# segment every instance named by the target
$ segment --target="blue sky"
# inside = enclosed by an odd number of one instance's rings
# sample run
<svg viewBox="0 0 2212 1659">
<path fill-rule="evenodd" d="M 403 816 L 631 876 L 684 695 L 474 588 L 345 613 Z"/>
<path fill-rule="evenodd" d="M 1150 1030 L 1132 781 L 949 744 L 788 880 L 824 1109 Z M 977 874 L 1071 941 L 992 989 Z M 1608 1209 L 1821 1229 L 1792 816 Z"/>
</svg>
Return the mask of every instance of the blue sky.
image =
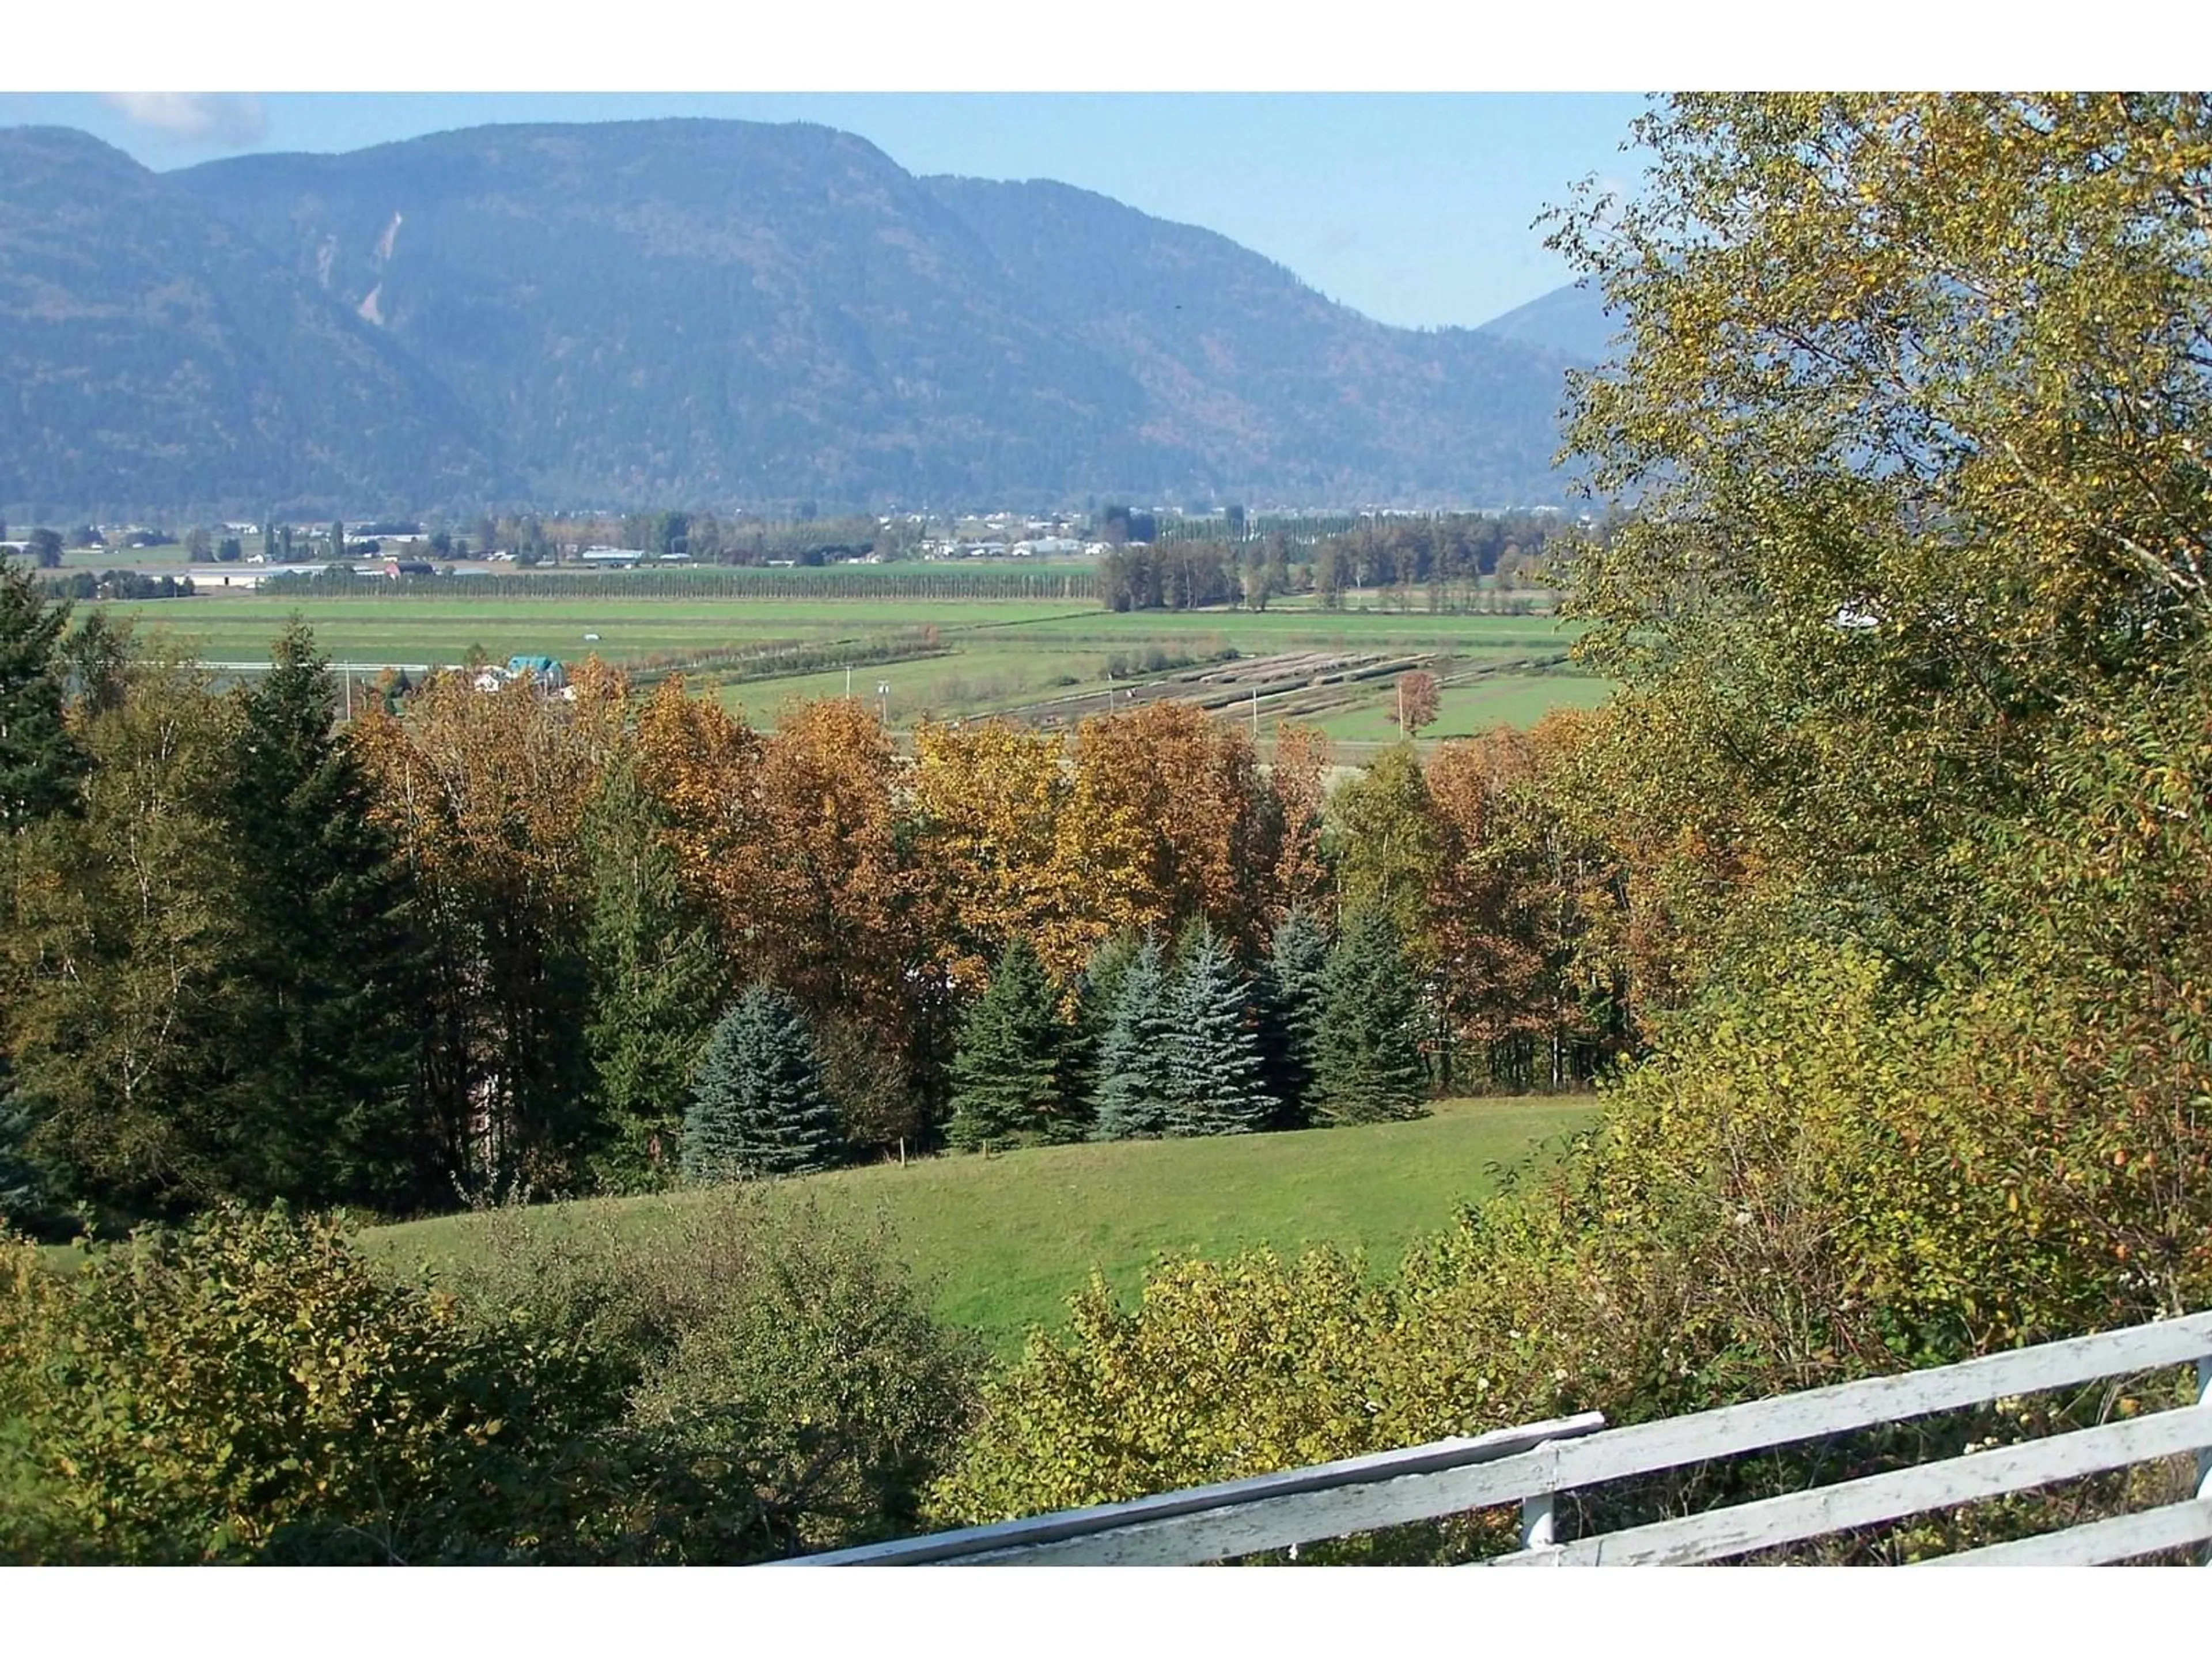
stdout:
<svg viewBox="0 0 2212 1659">
<path fill-rule="evenodd" d="M 342 150 L 453 128 L 501 121 L 585 121 L 675 115 L 822 123 L 865 136 L 909 171 L 1007 179 L 1051 178 L 1102 192 L 1159 216 L 1203 225 L 1279 261 L 1322 292 L 1382 321 L 1412 326 L 1479 324 L 1571 279 L 1531 222 L 1584 175 L 1632 178 L 1637 164 L 1619 148 L 1644 101 L 1641 95 L 1522 93 L 1236 94 L 1139 93 L 577 94 L 520 93 L 191 94 L 0 93 L 0 125 L 45 122 L 87 129 L 159 170 L 252 149 Z"/>
</svg>

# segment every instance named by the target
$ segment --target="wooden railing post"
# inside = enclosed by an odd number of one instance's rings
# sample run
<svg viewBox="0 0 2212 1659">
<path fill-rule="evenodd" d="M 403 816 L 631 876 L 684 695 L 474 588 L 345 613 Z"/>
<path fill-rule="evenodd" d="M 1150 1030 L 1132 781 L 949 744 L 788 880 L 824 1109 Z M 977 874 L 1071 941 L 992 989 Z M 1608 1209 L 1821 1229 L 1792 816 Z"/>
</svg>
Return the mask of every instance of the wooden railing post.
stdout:
<svg viewBox="0 0 2212 1659">
<path fill-rule="evenodd" d="M 1555 1542 L 1555 1498 L 1553 1494 L 1547 1493 L 1523 1498 L 1520 1543 L 1524 1551 L 1548 1547 Z"/>
<path fill-rule="evenodd" d="M 1522 1499 L 1520 1539 L 1521 1548 L 1525 1551 L 1550 1547 L 1556 1542 L 1556 1492 L 1547 1491 L 1527 1496 Z M 1532 1452 L 1540 1451 L 1553 1443 L 1543 1442 L 1530 1449 Z"/>
</svg>

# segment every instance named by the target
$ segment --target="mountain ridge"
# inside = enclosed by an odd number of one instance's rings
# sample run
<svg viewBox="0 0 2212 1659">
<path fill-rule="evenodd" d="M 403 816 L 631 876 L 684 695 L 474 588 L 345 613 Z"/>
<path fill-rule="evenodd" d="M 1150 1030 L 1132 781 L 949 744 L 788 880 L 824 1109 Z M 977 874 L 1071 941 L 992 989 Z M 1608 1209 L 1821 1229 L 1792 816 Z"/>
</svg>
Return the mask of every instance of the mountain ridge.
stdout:
<svg viewBox="0 0 2212 1659">
<path fill-rule="evenodd" d="M 380 337 L 268 267 L 266 252 L 224 222 L 192 213 L 153 174 L 120 151 L 69 128 L 25 128 L 0 137 L 0 500 L 58 501 L 91 508 L 107 501 L 251 498 L 274 469 L 291 471 L 312 491 L 374 495 L 498 490 L 502 481 L 479 435 L 443 389 Z M 374 421 L 384 435 L 372 465 L 349 464 L 353 432 Z"/>
<path fill-rule="evenodd" d="M 157 174 L 83 134 L 73 169 L 53 128 L 0 131 L 0 270 L 33 268 L 0 293 L 21 398 L 0 435 L 0 502 L 356 506 L 579 501 L 623 506 L 766 506 L 805 499 L 873 506 L 1062 503 L 1110 495 L 1153 501 L 1499 505 L 1560 500 L 1550 461 L 1565 352 L 1479 330 L 1395 330 L 1328 299 L 1278 264 L 1202 227 L 1176 224 L 1072 185 L 915 176 L 866 139 L 824 125 L 680 120 L 465 128 L 334 155 L 261 153 Z M 70 178 L 82 234 L 133 252 L 94 270 L 70 263 L 70 216 L 51 189 L 11 198 L 41 153 Z M 134 325 L 115 341 L 30 326 L 71 282 Z M 173 280 L 203 292 L 208 326 L 165 336 L 161 296 Z M 88 444 L 66 388 L 90 379 L 101 386 L 105 440 Z"/>
</svg>

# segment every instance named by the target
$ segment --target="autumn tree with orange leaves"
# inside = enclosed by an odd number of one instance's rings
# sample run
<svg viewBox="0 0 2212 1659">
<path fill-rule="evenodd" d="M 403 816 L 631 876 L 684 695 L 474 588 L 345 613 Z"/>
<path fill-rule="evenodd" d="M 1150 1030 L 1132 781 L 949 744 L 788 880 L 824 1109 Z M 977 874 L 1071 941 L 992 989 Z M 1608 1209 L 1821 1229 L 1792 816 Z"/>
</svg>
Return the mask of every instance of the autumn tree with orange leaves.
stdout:
<svg viewBox="0 0 2212 1659">
<path fill-rule="evenodd" d="M 845 699 L 793 706 L 775 732 L 763 735 L 717 706 L 692 697 L 672 678 L 648 699 L 638 719 L 639 780 L 660 802 L 683 882 L 712 917 L 731 971 L 731 993 L 757 979 L 791 994 L 810 1021 L 852 1143 L 887 1146 L 927 1131 L 915 1105 L 937 1099 L 954 1019 L 949 963 L 941 958 L 943 888 L 927 878 L 913 830 L 905 777 L 882 728 L 865 703 Z"/>
<path fill-rule="evenodd" d="M 1565 811 L 1559 791 L 1576 781 L 1568 766 L 1583 732 L 1575 718 L 1554 716 L 1527 732 L 1505 728 L 1443 745 L 1426 771 L 1438 854 L 1425 903 L 1426 929 L 1454 1037 L 1478 1046 L 1497 1085 L 1559 1086 L 1587 1077 L 1596 1064 L 1627 1048 L 1632 1034 L 1624 955 L 1626 873 L 1613 850 Z"/>
<path fill-rule="evenodd" d="M 1304 736 L 1291 739 L 1288 763 L 1273 780 L 1262 777 L 1256 752 L 1241 726 L 1214 720 L 1195 706 L 1164 701 L 1082 722 L 1074 744 L 1072 787 L 1058 848 L 1068 880 L 1095 893 L 1091 921 L 1097 941 L 1127 928 L 1163 928 L 1203 917 L 1248 961 L 1257 957 L 1271 929 L 1316 880 L 1315 818 L 1326 750 Z"/>
<path fill-rule="evenodd" d="M 574 705 L 550 699 L 525 679 L 485 692 L 461 672 L 438 674 L 410 700 L 404 720 L 374 711 L 356 724 L 354 741 L 377 791 L 377 815 L 393 833 L 418 893 L 416 921 L 433 958 L 417 1098 L 434 1132 L 447 1176 L 465 1196 L 557 1188 L 575 1179 L 590 1133 L 584 1045 L 588 977 L 579 948 L 586 888 L 581 824 L 599 787 L 625 695 L 618 680 L 588 676 Z"/>
<path fill-rule="evenodd" d="M 921 856 L 936 887 L 949 927 L 940 939 L 940 957 L 955 983 L 964 988 L 984 983 L 991 963 L 1017 940 L 1027 944 L 1055 979 L 1064 981 L 1085 962 L 1098 937 L 1091 912 L 1095 884 L 1083 880 L 1073 860 L 1061 856 L 1063 819 L 1073 790 L 1061 734 L 1000 721 L 944 725 L 924 721 L 915 731 L 912 804 L 918 824 Z"/>
<path fill-rule="evenodd" d="M 938 1109 L 959 1011 L 935 944 L 943 931 L 941 895 L 921 865 L 905 800 L 903 769 L 873 711 L 858 699 L 838 699 L 791 706 L 763 744 L 759 782 L 763 833 L 747 866 L 750 891 L 747 916 L 753 971 L 790 992 L 819 1030 L 830 1028 L 830 1087 L 849 1099 L 863 1080 L 880 1105 L 894 1077 L 902 1075 L 915 1103 Z M 885 1144 L 927 1127 L 918 1118 L 848 1127 L 854 1139 Z M 901 1069 L 861 1079 L 845 1066 L 873 1051 Z"/>
</svg>

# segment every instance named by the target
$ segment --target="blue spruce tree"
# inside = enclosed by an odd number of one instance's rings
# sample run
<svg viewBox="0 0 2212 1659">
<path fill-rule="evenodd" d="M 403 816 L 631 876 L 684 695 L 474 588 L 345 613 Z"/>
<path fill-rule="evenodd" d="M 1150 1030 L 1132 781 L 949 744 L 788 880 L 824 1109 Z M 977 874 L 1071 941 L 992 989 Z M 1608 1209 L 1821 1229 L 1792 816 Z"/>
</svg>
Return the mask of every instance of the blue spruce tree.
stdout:
<svg viewBox="0 0 2212 1659">
<path fill-rule="evenodd" d="M 1329 948 L 1328 934 L 1310 912 L 1294 908 L 1276 929 L 1255 989 L 1266 1081 L 1279 1106 L 1271 1127 L 1301 1127 L 1310 1123 L 1316 1036 L 1322 1004 L 1323 983 Z"/>
<path fill-rule="evenodd" d="M 1167 1000 L 1170 1030 L 1165 1049 L 1168 1083 L 1164 1132 L 1180 1137 L 1244 1133 L 1264 1129 L 1280 1107 L 1267 1088 L 1249 988 L 1237 963 L 1208 927 L 1201 927 L 1186 950 L 1184 962 Z"/>
<path fill-rule="evenodd" d="M 687 1178 L 700 1181 L 725 1180 L 741 1176 L 799 1174 L 829 1167 L 841 1151 L 836 1115 L 824 1093 L 812 1040 L 794 1003 L 777 991 L 757 983 L 726 1012 L 709 1038 L 697 1072 L 683 1126 L 682 1165 Z"/>
<path fill-rule="evenodd" d="M 1148 938 L 1121 970 L 1112 1016 L 1099 1046 L 1096 1066 L 1094 1139 L 1114 1139 L 1159 1136 L 1168 1132 L 1167 1104 L 1170 1085 L 1168 1048 L 1172 1028 L 1168 1000 L 1169 988 L 1158 945 Z"/>
</svg>

